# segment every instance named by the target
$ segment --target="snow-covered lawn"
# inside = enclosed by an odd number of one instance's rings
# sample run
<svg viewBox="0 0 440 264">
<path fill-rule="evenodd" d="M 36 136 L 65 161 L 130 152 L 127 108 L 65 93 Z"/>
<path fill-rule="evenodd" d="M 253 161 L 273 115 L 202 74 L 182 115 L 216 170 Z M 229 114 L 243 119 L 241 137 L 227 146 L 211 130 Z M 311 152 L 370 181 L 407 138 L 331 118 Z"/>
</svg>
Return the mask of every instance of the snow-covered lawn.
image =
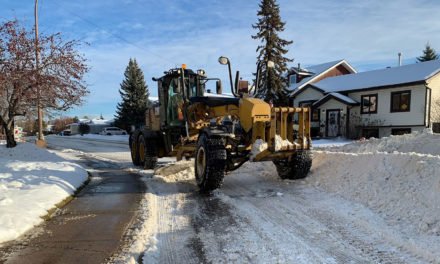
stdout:
<svg viewBox="0 0 440 264">
<path fill-rule="evenodd" d="M 29 229 L 43 221 L 42 217 L 46 215 L 49 210 L 69 196 L 73 194 L 78 187 L 87 179 L 87 172 L 79 165 L 66 161 L 57 155 L 46 150 L 37 148 L 34 144 L 28 143 L 19 143 L 18 146 L 12 149 L 7 149 L 4 145 L 0 145 L 0 243 L 15 239 Z"/>
</svg>

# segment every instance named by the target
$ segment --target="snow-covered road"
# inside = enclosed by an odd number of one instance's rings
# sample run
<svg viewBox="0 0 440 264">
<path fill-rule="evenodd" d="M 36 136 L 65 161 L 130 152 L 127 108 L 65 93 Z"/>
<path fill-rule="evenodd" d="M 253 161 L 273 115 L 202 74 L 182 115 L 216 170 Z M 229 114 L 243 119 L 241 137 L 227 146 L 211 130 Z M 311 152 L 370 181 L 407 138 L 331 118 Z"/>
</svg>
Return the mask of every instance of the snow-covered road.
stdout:
<svg viewBox="0 0 440 264">
<path fill-rule="evenodd" d="M 426 263 L 432 259 L 428 252 L 410 242 L 400 234 L 399 230 L 389 225 L 380 217 L 364 206 L 347 201 L 336 195 L 311 187 L 302 181 L 280 181 L 276 175 L 269 175 L 272 164 L 257 165 L 259 173 L 256 173 L 255 164 L 248 164 L 227 177 L 222 189 L 209 197 L 199 195 L 193 180 L 178 181 L 159 177 L 146 179 L 148 190 L 145 207 L 148 217 L 139 239 L 143 240 L 147 246 L 143 255 L 144 263 L 178 263 L 183 259 L 188 263 L 383 263 Z"/>
<path fill-rule="evenodd" d="M 131 171 L 143 174 L 147 189 L 144 199 L 141 204 L 142 212 L 128 232 L 129 239 L 123 246 L 122 253 L 112 261 L 118 263 L 268 263 L 435 263 L 440 260 L 438 255 L 401 231 L 398 226 L 394 226 L 381 215 L 362 204 L 315 186 L 310 181 L 283 181 L 278 178 L 271 163 L 248 163 L 226 177 L 222 188 L 211 196 L 204 196 L 198 193 L 191 168 L 179 173 L 165 177 L 155 176 L 153 171 L 140 171 L 131 165 L 127 144 L 107 142 L 92 142 L 88 139 L 52 137 L 48 140 L 51 145 L 61 149 L 76 149 L 97 157 L 117 162 Z M 165 164 L 166 160 L 159 162 Z"/>
</svg>

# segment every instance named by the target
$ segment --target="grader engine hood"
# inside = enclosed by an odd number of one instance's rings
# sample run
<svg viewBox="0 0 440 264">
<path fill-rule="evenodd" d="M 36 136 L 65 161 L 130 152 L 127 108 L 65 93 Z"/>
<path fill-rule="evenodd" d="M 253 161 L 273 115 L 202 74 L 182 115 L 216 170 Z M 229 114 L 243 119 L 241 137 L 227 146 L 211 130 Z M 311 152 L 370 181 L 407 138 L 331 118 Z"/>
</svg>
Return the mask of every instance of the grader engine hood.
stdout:
<svg viewBox="0 0 440 264">
<path fill-rule="evenodd" d="M 241 125 L 244 130 L 248 132 L 252 129 L 255 122 L 269 122 L 271 114 L 271 108 L 269 104 L 260 99 L 254 98 L 244 98 L 240 100 L 239 109 L 239 116 Z"/>
</svg>

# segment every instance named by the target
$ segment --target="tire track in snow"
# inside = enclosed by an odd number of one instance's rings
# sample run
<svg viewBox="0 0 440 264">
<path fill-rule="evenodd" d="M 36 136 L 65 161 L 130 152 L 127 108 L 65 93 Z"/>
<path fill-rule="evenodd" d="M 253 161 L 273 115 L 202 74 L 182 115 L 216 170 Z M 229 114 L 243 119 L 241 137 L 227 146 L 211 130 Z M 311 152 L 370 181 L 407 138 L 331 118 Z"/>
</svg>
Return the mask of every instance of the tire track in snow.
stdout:
<svg viewBox="0 0 440 264">
<path fill-rule="evenodd" d="M 329 256 L 324 262 L 351 263 L 365 262 L 386 263 L 417 263 L 429 261 L 424 259 L 407 249 L 399 237 L 382 238 L 376 233 L 390 228 L 381 222 L 383 230 L 374 226 L 376 222 L 363 226 L 357 224 L 358 220 L 365 223 L 370 219 L 358 219 L 359 215 L 342 218 L 342 214 L 349 214 L 351 204 L 346 203 L 346 210 L 332 210 L 332 205 L 338 207 L 339 198 L 326 194 L 319 190 L 312 188 L 300 187 L 300 182 L 282 182 L 273 177 L 264 179 L 261 175 L 232 175 L 225 183 L 222 191 L 226 196 L 220 196 L 226 203 L 237 208 L 239 214 L 248 218 L 250 223 L 257 229 L 266 226 L 268 221 L 272 226 L 266 228 L 265 232 L 302 238 L 300 242 L 310 246 L 319 256 Z M 319 201 L 328 199 L 329 197 L 334 202 L 320 204 Z M 240 174 L 250 174 L 256 172 L 243 169 Z M 277 192 L 287 193 L 278 198 Z M 260 191 L 263 185 L 266 191 Z M 358 210 L 367 210 L 359 206 Z M 278 241 L 278 243 L 285 243 L 285 241 Z M 392 236 L 391 232 L 385 233 Z"/>
</svg>

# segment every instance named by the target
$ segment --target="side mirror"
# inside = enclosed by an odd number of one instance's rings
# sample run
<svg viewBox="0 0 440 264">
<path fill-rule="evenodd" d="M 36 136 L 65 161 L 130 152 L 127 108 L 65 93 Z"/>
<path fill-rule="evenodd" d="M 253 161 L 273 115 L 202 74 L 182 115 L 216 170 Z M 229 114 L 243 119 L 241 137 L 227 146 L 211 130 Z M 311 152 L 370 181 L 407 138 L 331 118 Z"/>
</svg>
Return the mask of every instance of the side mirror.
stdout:
<svg viewBox="0 0 440 264">
<path fill-rule="evenodd" d="M 222 94 L 222 84 L 221 80 L 217 80 L 216 83 L 216 93 L 218 94 Z"/>
</svg>

